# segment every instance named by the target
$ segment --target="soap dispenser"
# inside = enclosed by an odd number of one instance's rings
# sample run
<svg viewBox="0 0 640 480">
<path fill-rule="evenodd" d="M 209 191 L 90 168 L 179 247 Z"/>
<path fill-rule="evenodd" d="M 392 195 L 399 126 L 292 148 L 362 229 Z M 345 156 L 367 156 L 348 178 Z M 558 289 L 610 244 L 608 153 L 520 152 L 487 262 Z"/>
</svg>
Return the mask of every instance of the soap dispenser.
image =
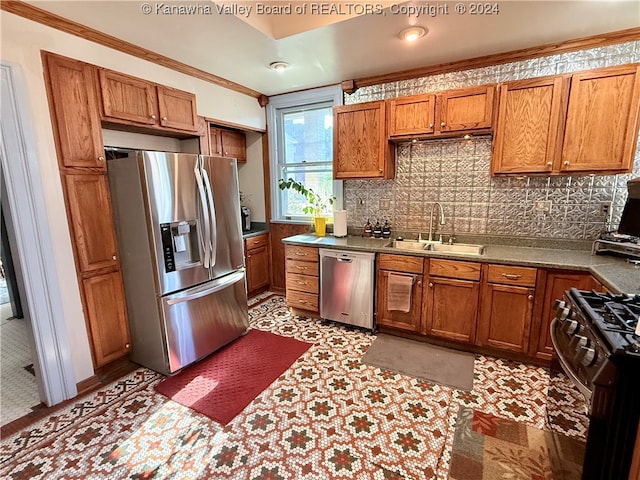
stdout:
<svg viewBox="0 0 640 480">
<path fill-rule="evenodd" d="M 373 229 L 373 234 L 374 238 L 381 238 L 382 234 L 382 228 L 378 220 L 376 223 Z"/>
<path fill-rule="evenodd" d="M 365 225 L 364 230 L 364 237 L 371 237 L 372 235 L 372 231 L 373 229 L 369 219 L 368 219 Z"/>
<path fill-rule="evenodd" d="M 391 229 L 388 220 L 385 220 L 384 225 L 382 228 L 382 238 L 389 239 L 391 235 Z"/>
</svg>

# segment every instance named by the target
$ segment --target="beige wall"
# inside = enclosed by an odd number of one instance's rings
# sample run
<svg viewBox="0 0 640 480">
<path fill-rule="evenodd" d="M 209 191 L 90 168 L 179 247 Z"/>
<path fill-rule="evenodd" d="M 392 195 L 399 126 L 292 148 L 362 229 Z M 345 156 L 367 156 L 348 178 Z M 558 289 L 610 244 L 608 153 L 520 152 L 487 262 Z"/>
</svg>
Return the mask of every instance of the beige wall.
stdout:
<svg viewBox="0 0 640 480">
<path fill-rule="evenodd" d="M 29 103 L 26 107 L 37 143 L 34 147 L 39 160 L 40 176 L 55 256 L 58 281 L 62 298 L 65 320 L 69 336 L 76 383 L 94 375 L 76 276 L 72 250 L 57 162 L 43 75 L 40 50 L 45 50 L 136 76 L 158 83 L 196 93 L 198 114 L 258 129 L 265 129 L 265 114 L 255 98 L 240 94 L 84 40 L 8 13 L 2 12 L 0 16 L 1 35 L 0 40 L 2 61 L 20 66 L 25 80 Z"/>
</svg>

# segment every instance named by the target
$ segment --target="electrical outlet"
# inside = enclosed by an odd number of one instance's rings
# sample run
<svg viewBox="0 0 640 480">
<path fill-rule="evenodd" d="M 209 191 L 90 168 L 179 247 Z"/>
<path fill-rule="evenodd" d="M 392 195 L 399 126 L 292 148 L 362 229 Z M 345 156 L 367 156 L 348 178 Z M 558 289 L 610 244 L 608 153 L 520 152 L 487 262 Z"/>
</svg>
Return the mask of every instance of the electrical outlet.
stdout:
<svg viewBox="0 0 640 480">
<path fill-rule="evenodd" d="M 382 210 L 386 210 L 390 209 L 390 199 L 383 198 L 379 200 L 379 209 Z"/>
<path fill-rule="evenodd" d="M 603 217 L 608 217 L 610 213 L 611 209 L 611 203 L 609 202 L 601 202 L 600 205 L 600 212 Z"/>
<path fill-rule="evenodd" d="M 549 213 L 551 209 L 552 202 L 549 200 L 539 200 L 535 202 L 535 211 Z"/>
</svg>

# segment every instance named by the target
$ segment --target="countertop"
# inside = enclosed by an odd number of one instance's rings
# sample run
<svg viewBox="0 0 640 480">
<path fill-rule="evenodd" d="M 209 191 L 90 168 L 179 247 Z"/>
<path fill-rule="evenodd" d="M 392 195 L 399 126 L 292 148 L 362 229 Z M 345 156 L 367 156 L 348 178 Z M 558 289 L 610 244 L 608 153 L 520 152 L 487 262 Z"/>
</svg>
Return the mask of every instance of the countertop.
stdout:
<svg viewBox="0 0 640 480">
<path fill-rule="evenodd" d="M 266 223 L 258 222 L 251 222 L 251 229 L 242 232 L 243 234 L 243 238 L 247 238 L 255 236 L 262 234 L 268 233 L 268 226 Z"/>
<path fill-rule="evenodd" d="M 600 281 L 604 286 L 617 293 L 640 294 L 640 267 L 630 263 L 621 258 L 603 255 L 592 255 L 590 250 L 578 249 L 548 248 L 482 243 L 486 247 L 483 255 L 479 255 L 425 251 L 407 251 L 385 246 L 392 240 L 351 236 L 340 238 L 330 236 L 318 237 L 312 234 L 304 234 L 286 238 L 282 241 L 287 244 L 312 246 L 337 249 L 441 258 L 491 263 L 587 271 Z"/>
</svg>

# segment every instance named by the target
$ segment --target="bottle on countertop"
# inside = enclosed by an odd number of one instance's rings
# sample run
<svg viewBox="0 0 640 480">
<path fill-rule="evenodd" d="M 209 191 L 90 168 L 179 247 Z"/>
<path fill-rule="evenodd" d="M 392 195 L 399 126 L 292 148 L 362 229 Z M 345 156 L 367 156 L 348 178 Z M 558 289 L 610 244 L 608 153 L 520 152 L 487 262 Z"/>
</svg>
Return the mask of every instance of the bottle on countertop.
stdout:
<svg viewBox="0 0 640 480">
<path fill-rule="evenodd" d="M 376 223 L 373 229 L 373 234 L 374 238 L 381 238 L 382 236 L 382 228 L 378 220 Z"/>
<path fill-rule="evenodd" d="M 384 226 L 382 228 L 382 238 L 388 239 L 391 235 L 391 229 L 388 220 L 385 220 Z"/>
<path fill-rule="evenodd" d="M 373 228 L 371 224 L 369 219 L 368 219 L 365 225 L 364 230 L 364 237 L 371 237 Z"/>
</svg>

